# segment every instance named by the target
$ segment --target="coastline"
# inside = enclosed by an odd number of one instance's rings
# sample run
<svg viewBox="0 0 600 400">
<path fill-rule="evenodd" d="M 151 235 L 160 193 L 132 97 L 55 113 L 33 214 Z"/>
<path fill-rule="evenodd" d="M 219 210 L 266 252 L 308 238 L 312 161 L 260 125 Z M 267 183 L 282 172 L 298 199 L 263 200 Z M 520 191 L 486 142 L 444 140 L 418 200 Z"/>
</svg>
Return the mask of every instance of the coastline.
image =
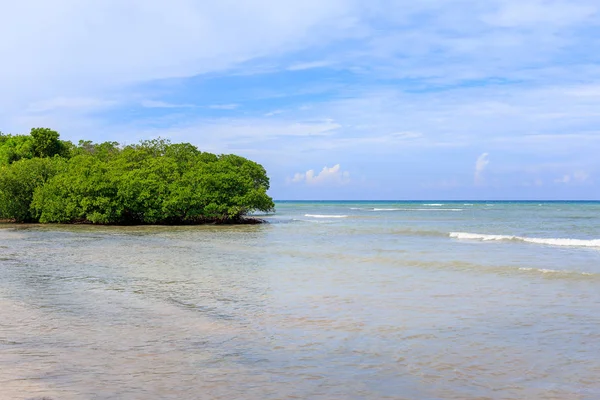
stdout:
<svg viewBox="0 0 600 400">
<path fill-rule="evenodd" d="M 122 226 L 126 227 L 133 226 L 195 226 L 218 225 L 250 225 L 267 224 L 270 222 L 262 218 L 252 217 L 239 217 L 241 218 L 229 219 L 215 219 L 196 221 L 185 223 L 163 223 L 141 224 L 103 224 L 93 223 L 89 221 L 82 221 L 67 223 L 50 223 L 28 222 L 18 222 L 14 220 L 6 219 L 0 219 L 0 227 L 17 226 L 66 226 L 79 225 L 102 226 Z"/>
</svg>

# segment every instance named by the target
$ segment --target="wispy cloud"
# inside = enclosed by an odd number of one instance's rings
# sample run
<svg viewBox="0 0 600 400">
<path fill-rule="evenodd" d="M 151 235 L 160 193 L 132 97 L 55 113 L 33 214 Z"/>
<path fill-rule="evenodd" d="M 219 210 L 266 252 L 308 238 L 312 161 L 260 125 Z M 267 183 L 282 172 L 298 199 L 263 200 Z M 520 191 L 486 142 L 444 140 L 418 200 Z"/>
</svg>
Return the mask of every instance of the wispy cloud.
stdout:
<svg viewBox="0 0 600 400">
<path fill-rule="evenodd" d="M 45 100 L 37 101 L 29 105 L 27 109 L 29 112 L 36 113 L 44 113 L 60 111 L 74 111 L 97 110 L 109 107 L 119 103 L 116 101 L 97 98 L 85 97 L 61 97 L 63 96 Z"/>
<path fill-rule="evenodd" d="M 571 174 L 565 174 L 554 181 L 555 183 L 568 184 L 580 184 L 585 182 L 590 179 L 590 173 L 583 171 L 576 171 Z"/>
<path fill-rule="evenodd" d="M 263 114 L 267 117 L 275 116 L 276 115 L 280 114 L 284 112 L 283 110 L 276 110 L 269 112 L 265 114 Z"/>
<path fill-rule="evenodd" d="M 288 67 L 287 69 L 291 71 L 296 71 L 309 69 L 326 67 L 331 65 L 331 62 L 327 61 L 312 61 L 314 62 L 309 62 L 294 64 Z"/>
<path fill-rule="evenodd" d="M 489 163 L 489 153 L 482 153 L 477 159 L 475 164 L 475 168 L 474 179 L 475 185 L 481 185 L 485 183 L 484 172 L 487 167 Z"/>
<path fill-rule="evenodd" d="M 239 104 L 235 104 L 231 103 L 232 104 L 216 104 L 208 106 L 208 108 L 212 109 L 221 110 L 234 110 L 238 108 L 239 106 Z"/>
<path fill-rule="evenodd" d="M 149 108 L 193 108 L 196 107 L 192 104 L 180 104 L 170 103 L 162 101 L 150 100 L 145 100 L 140 104 L 144 107 Z"/>
<path fill-rule="evenodd" d="M 500 5 L 495 12 L 488 14 L 484 17 L 484 21 L 496 26 L 507 27 L 538 27 L 542 24 L 552 26 L 567 26 L 572 24 L 579 23 L 594 16 L 597 12 L 598 8 L 590 3 L 578 1 L 566 1 L 562 0 L 550 2 L 538 0 L 532 0 L 528 2 L 507 1 Z"/>
</svg>

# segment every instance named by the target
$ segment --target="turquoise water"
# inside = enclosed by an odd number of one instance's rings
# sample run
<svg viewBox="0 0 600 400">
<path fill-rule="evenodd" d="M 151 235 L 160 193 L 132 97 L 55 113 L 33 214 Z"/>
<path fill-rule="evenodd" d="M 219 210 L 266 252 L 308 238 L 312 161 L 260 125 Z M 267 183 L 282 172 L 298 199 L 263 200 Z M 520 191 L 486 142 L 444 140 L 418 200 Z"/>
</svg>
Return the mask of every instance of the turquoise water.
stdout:
<svg viewBox="0 0 600 400">
<path fill-rule="evenodd" d="M 0 230 L 0 399 L 24 399 L 47 396 L 53 399 L 289 399 L 600 399 L 600 202 L 522 202 L 424 201 L 420 202 L 277 202 L 277 213 L 264 217 L 272 223 L 257 226 L 213 227 L 3 226 Z"/>
</svg>

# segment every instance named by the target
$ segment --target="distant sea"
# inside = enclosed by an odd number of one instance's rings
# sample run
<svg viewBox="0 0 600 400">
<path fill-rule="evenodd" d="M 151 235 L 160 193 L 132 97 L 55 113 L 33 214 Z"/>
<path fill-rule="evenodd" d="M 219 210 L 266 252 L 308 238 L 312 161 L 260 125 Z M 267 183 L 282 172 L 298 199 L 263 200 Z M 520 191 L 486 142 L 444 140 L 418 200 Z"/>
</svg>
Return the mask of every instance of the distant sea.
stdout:
<svg viewBox="0 0 600 400">
<path fill-rule="evenodd" d="M 277 201 L 277 213 L 263 216 L 270 224 L 234 226 L 138 227 L 26 225 L 0 225 L 0 399 L 27 399 L 45 396 L 52 399 L 459 399 L 600 399 L 600 202 L 416 201 Z"/>
</svg>

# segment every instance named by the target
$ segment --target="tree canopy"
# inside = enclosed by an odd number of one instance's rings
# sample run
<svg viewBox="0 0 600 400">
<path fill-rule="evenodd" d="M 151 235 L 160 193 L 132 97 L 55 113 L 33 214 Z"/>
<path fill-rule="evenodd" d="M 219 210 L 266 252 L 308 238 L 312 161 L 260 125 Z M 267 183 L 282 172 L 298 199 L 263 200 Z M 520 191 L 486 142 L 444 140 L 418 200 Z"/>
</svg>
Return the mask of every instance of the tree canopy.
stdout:
<svg viewBox="0 0 600 400">
<path fill-rule="evenodd" d="M 0 133 L 0 218 L 21 222 L 119 224 L 190 224 L 212 222 L 242 222 L 247 214 L 256 211 L 268 212 L 274 208 L 273 200 L 268 196 L 269 178 L 261 165 L 237 155 L 217 155 L 201 151 L 189 143 L 172 144 L 168 140 L 158 139 L 143 141 L 138 144 L 122 146 L 115 142 L 94 143 L 90 141 L 80 141 L 78 145 L 60 140 L 58 132 L 45 128 L 34 128 L 29 135 L 7 135 Z"/>
</svg>

